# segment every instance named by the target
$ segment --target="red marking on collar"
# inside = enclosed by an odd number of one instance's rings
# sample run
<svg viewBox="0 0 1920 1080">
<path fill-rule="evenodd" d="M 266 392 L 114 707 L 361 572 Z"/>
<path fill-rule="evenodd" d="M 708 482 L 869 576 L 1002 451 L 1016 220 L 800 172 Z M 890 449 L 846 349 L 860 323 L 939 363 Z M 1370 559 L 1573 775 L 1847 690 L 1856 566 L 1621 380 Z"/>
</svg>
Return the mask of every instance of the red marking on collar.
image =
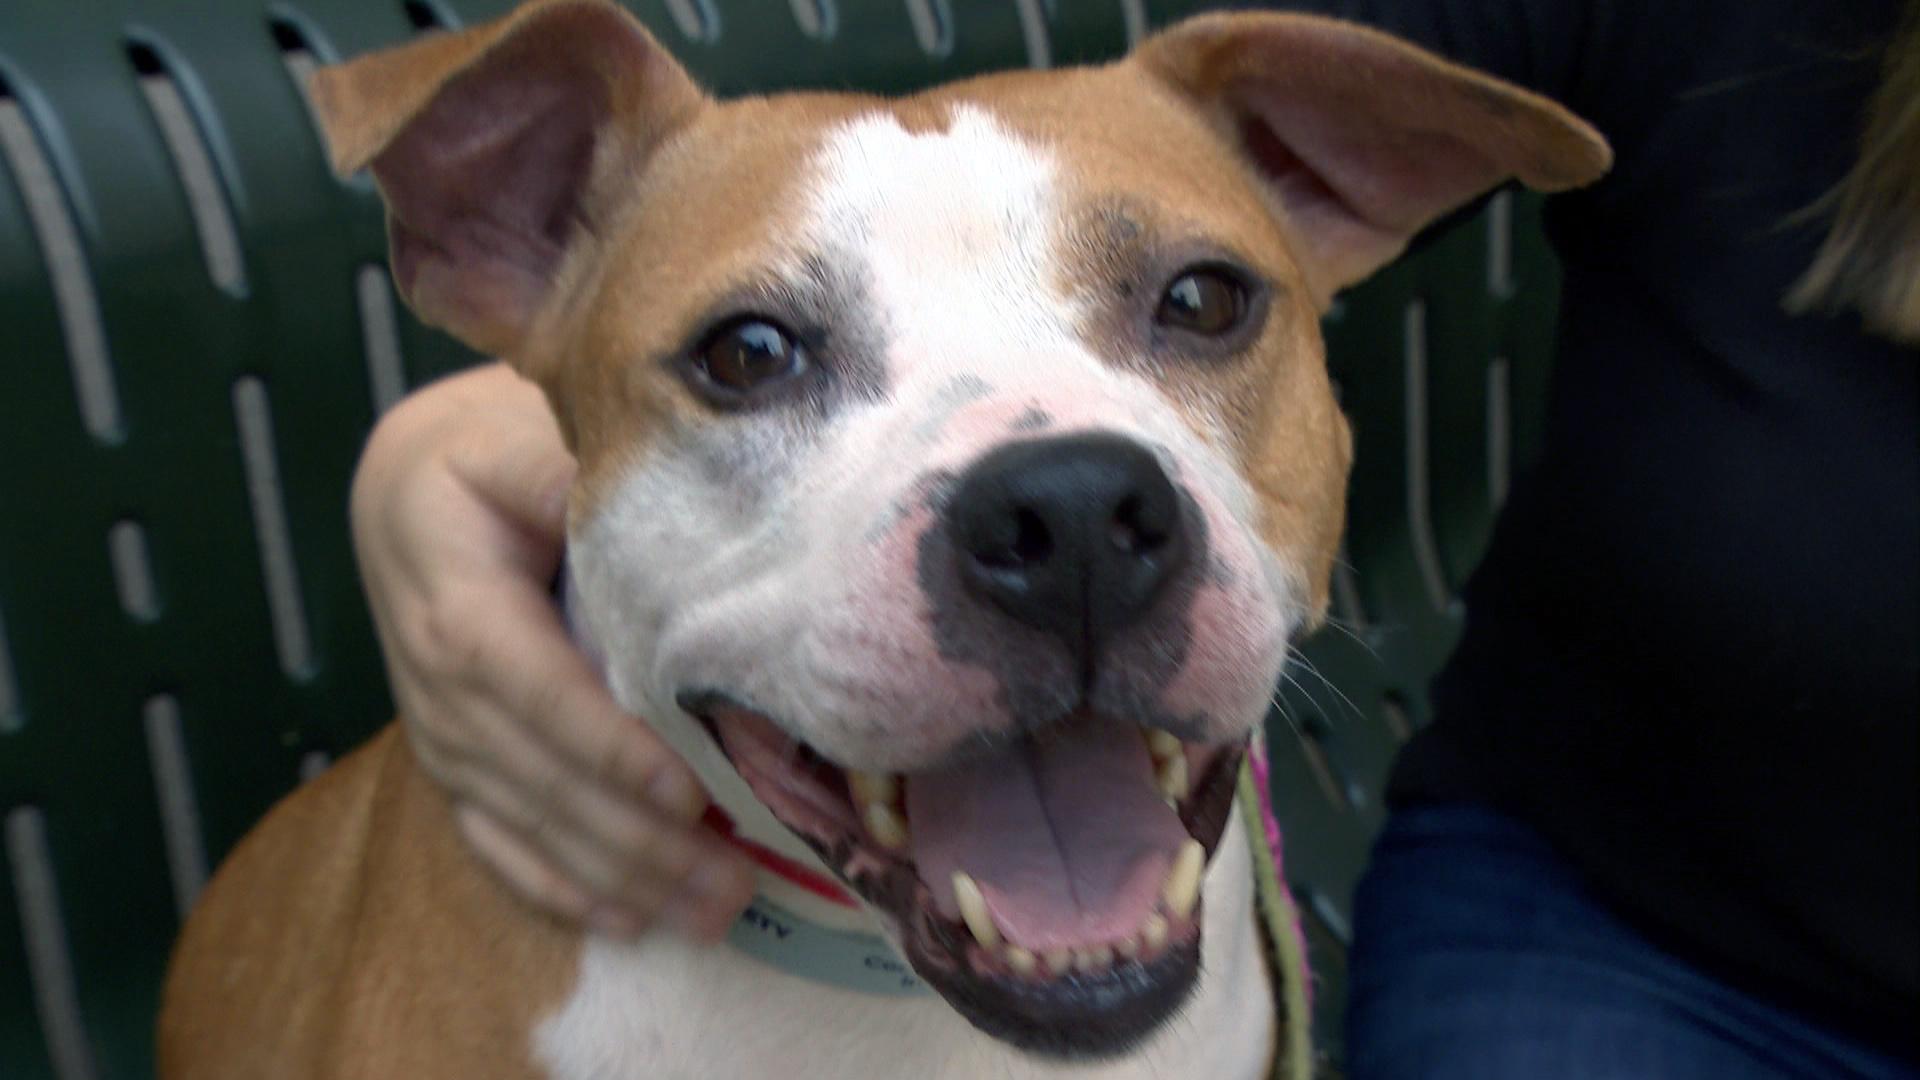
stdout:
<svg viewBox="0 0 1920 1080">
<path fill-rule="evenodd" d="M 832 903 L 849 908 L 859 908 L 859 901 L 836 882 L 785 856 L 753 841 L 737 835 L 732 818 L 717 806 L 709 805 L 703 817 L 704 822 L 761 867 L 778 877 Z"/>
</svg>

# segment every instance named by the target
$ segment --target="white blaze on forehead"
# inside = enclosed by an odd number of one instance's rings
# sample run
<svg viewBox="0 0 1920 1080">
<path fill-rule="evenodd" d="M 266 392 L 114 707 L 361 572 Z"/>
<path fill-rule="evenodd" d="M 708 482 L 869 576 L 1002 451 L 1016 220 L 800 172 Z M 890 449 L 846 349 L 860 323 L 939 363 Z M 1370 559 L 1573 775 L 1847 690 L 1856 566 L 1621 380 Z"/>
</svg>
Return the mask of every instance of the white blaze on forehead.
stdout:
<svg viewBox="0 0 1920 1080">
<path fill-rule="evenodd" d="M 945 130 L 906 131 L 891 114 L 875 113 L 857 118 L 830 132 L 815 159 L 808 234 L 832 258 L 852 258 L 866 274 L 873 305 L 889 339 L 889 360 L 908 356 L 916 369 L 981 371 L 992 359 L 1077 343 L 1067 298 L 1059 294 L 1054 231 L 1063 210 L 1055 187 L 1056 167 L 1047 150 L 1016 137 L 979 105 L 954 105 Z"/>
<path fill-rule="evenodd" d="M 946 444 L 902 457 L 902 442 L 924 416 L 939 426 L 962 376 L 970 398 L 1036 404 L 1058 421 L 1055 431 L 1095 428 L 1126 433 L 1184 460 L 1192 478 L 1209 480 L 1236 514 L 1251 521 L 1252 496 L 1217 449 L 1225 443 L 1216 432 L 1198 433 L 1172 406 L 1163 387 L 1099 354 L 1082 335 L 1082 303 L 1067 290 L 1073 277 L 1063 237 L 1073 198 L 1051 146 L 1022 138 L 978 103 L 952 104 L 945 123 L 910 132 L 889 112 L 866 113 L 829 130 L 808 166 L 801 243 L 828 260 L 840 260 L 864 284 L 862 313 L 879 331 L 891 401 L 845 415 L 821 448 L 825 476 L 865 475 L 870 482 L 854 487 L 858 497 L 897 490 L 904 474 L 959 466 L 990 447 L 969 440 L 1011 438 L 1009 427 L 936 441 Z M 835 513 L 849 509 L 831 500 Z"/>
</svg>

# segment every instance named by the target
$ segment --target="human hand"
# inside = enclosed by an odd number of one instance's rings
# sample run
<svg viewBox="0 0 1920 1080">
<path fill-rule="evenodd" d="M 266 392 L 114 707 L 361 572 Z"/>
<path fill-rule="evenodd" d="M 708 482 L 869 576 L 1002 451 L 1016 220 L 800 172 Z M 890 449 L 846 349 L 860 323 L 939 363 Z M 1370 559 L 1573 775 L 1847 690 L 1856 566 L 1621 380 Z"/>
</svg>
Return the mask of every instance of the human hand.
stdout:
<svg viewBox="0 0 1920 1080">
<path fill-rule="evenodd" d="M 508 886 L 539 908 L 605 932 L 631 936 L 660 921 L 702 941 L 721 938 L 752 896 L 752 864 L 699 822 L 707 799 L 692 771 L 644 723 L 622 711 L 569 638 L 548 591 L 563 548 L 566 493 L 575 469 L 541 393 L 503 365 L 495 364 L 441 380 L 406 398 L 377 424 L 356 470 L 351 507 L 356 555 L 407 736 L 422 767 L 451 795 L 456 823 L 471 848 Z"/>
</svg>

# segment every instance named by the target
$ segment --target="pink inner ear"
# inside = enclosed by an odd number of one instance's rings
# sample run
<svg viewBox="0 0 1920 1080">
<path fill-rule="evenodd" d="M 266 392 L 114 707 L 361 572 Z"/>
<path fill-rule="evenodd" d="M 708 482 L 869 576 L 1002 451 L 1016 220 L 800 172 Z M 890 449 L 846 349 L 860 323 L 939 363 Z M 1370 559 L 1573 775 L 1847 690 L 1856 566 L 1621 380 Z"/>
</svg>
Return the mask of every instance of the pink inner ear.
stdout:
<svg viewBox="0 0 1920 1080">
<path fill-rule="evenodd" d="M 408 297 L 462 309 L 442 315 L 492 326 L 524 319 L 537 305 L 576 219 L 578 198 L 592 163 L 596 133 L 607 112 L 603 91 L 542 73 L 483 70 L 460 75 L 398 135 L 372 166 L 393 212 L 392 255 L 397 283 Z"/>
<path fill-rule="evenodd" d="M 1335 286 L 1347 283 L 1394 256 L 1416 230 L 1499 181 L 1506 173 L 1481 150 L 1453 134 L 1417 126 L 1419 110 L 1411 107 L 1390 117 L 1381 115 L 1392 103 L 1347 97 L 1302 82 L 1282 91 L 1245 84 L 1233 95 L 1241 105 L 1242 143 L 1260 171 L 1273 183 L 1293 225 Z"/>
</svg>

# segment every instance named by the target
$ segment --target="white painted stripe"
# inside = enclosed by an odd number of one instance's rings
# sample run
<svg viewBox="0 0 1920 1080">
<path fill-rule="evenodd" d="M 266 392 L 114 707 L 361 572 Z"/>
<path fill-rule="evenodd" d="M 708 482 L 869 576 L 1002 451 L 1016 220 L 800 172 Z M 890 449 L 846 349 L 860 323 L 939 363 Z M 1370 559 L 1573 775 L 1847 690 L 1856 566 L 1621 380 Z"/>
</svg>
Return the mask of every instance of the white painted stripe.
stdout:
<svg viewBox="0 0 1920 1080">
<path fill-rule="evenodd" d="M 396 307 L 386 267 L 372 264 L 360 267 L 356 275 L 356 293 L 373 404 L 376 414 L 383 413 L 402 398 L 408 389 L 401 355 Z"/>
<path fill-rule="evenodd" d="M 316 778 L 328 769 L 332 763 L 331 757 L 323 751 L 311 751 L 301 757 L 298 768 L 298 774 L 301 782 L 308 782 Z"/>
<path fill-rule="evenodd" d="M 163 70 L 140 75 L 139 83 L 184 188 L 209 277 L 220 290 L 234 296 L 245 296 L 247 289 L 246 271 L 237 231 L 225 190 L 217 175 L 203 135 L 186 106 L 172 74 Z M 162 64 L 157 54 L 140 46 L 134 46 L 140 67 Z"/>
<path fill-rule="evenodd" d="M 6 849 L 23 926 L 29 975 L 44 1039 L 58 1080 L 91 1080 L 98 1075 L 80 1010 L 42 811 L 34 807 L 21 807 L 8 812 L 5 823 Z"/>
<path fill-rule="evenodd" d="M 1435 611 L 1446 611 L 1451 599 L 1433 530 L 1430 499 L 1427 336 L 1424 300 L 1414 299 L 1406 305 L 1403 324 L 1403 344 L 1405 364 L 1406 474 L 1406 501 L 1409 531 L 1415 559 Z"/>
<path fill-rule="evenodd" d="M 207 880 L 208 866 L 178 701 L 171 695 L 161 694 L 148 699 L 143 709 L 143 720 L 157 797 L 169 872 L 178 914 L 184 919 Z"/>
<path fill-rule="evenodd" d="M 1503 506 L 1509 492 L 1512 462 L 1511 427 L 1511 362 L 1505 357 L 1496 357 L 1490 363 L 1486 375 L 1487 415 L 1486 445 L 1489 497 L 1491 508 L 1496 512 Z"/>
<path fill-rule="evenodd" d="M 789 0 L 796 23 L 807 37 L 820 41 L 830 41 L 836 36 L 838 28 L 838 14 L 834 0 Z"/>
<path fill-rule="evenodd" d="M 1331 586 L 1331 597 L 1336 616 L 1356 635 L 1363 634 L 1367 630 L 1368 619 L 1361 597 L 1357 576 L 1343 548 L 1333 566 Z"/>
<path fill-rule="evenodd" d="M 720 14 L 711 0 L 665 0 L 668 10 L 681 33 L 690 40 L 706 44 L 710 44 L 719 40 L 722 30 Z"/>
<path fill-rule="evenodd" d="M 314 661 L 284 508 L 268 400 L 264 385 L 258 377 L 246 376 L 234 382 L 233 398 L 253 519 L 277 651 L 283 672 L 297 680 L 309 678 L 314 670 Z"/>
<path fill-rule="evenodd" d="M 1052 67 L 1051 44 L 1047 13 L 1043 5 L 1043 0 L 1014 0 L 1019 15 L 1029 68 L 1040 70 Z"/>
<path fill-rule="evenodd" d="M 954 47 L 954 19 L 947 0 L 904 0 L 919 45 L 928 56 L 942 58 L 950 55 Z"/>
<path fill-rule="evenodd" d="M 278 49 L 283 66 L 290 81 L 298 93 L 317 145 L 324 147 L 324 140 L 310 90 L 310 79 L 320 65 L 309 42 L 300 28 L 289 19 L 271 18 L 269 22 L 270 33 Z"/>
<path fill-rule="evenodd" d="M 1323 732 L 1309 724 L 1301 724 L 1305 734 L 1299 741 L 1302 754 L 1322 795 L 1335 810 L 1345 813 L 1354 810 L 1335 774 L 1335 770 L 1321 739 Z"/>
<path fill-rule="evenodd" d="M 1402 699 L 1396 694 L 1391 692 L 1382 696 L 1381 709 L 1387 727 L 1397 740 L 1403 743 L 1410 739 L 1413 733 L 1413 723 Z"/>
<path fill-rule="evenodd" d="M 0 735 L 10 734 L 23 730 L 25 719 L 4 620 L 0 618 Z"/>
<path fill-rule="evenodd" d="M 1344 947 L 1350 947 L 1352 939 L 1351 925 L 1335 903 L 1327 894 L 1317 888 L 1293 886 L 1297 902 L 1304 892 L 1304 903 L 1297 905 L 1308 911 L 1337 942 Z"/>
<path fill-rule="evenodd" d="M 110 527 L 108 534 L 109 556 L 120 604 L 129 617 L 143 623 L 155 621 L 159 614 L 159 601 L 151 567 L 144 528 L 136 522 L 122 519 Z"/>
<path fill-rule="evenodd" d="M 1121 8 L 1129 47 L 1136 45 L 1146 36 L 1149 30 L 1149 23 L 1144 0 L 1118 0 Z"/>
<path fill-rule="evenodd" d="M 1487 228 L 1487 287 L 1490 295 L 1497 299 L 1509 299 L 1515 294 L 1516 284 L 1513 277 L 1512 258 L 1513 198 L 1511 192 L 1503 191 L 1496 194 L 1490 199 L 1486 214 Z"/>
<path fill-rule="evenodd" d="M 94 439 L 104 443 L 118 443 L 124 437 L 124 417 L 108 355 L 106 338 L 96 291 L 87 266 L 74 219 L 37 138 L 16 101 L 0 93 L 0 150 L 21 188 L 31 223 L 47 264 L 83 426 Z"/>
</svg>

